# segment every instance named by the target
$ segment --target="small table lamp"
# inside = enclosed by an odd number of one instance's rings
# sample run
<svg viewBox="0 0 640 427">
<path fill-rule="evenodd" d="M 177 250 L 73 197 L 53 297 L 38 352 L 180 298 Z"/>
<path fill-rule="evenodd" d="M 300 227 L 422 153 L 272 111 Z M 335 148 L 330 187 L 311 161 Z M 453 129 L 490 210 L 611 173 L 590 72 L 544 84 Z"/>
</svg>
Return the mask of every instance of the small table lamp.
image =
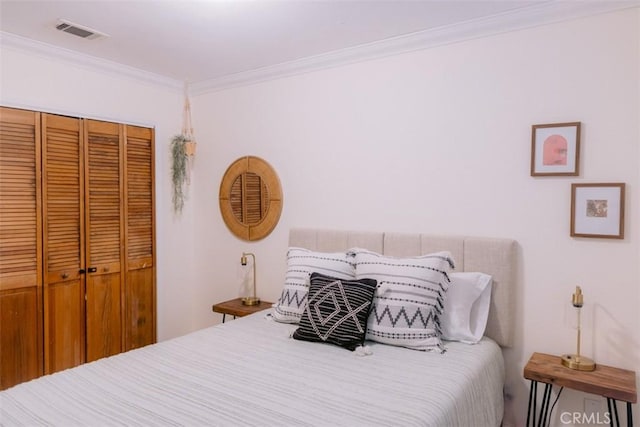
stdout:
<svg viewBox="0 0 640 427">
<path fill-rule="evenodd" d="M 577 350 L 576 354 L 565 354 L 561 356 L 562 364 L 568 368 L 583 371 L 591 371 L 595 370 L 596 364 L 592 359 L 585 357 L 580 354 L 581 348 L 581 309 L 583 305 L 583 295 L 580 287 L 576 285 L 576 290 L 572 297 L 572 304 L 577 310 Z"/>
<path fill-rule="evenodd" d="M 253 292 L 252 296 L 247 296 L 242 298 L 242 304 L 244 305 L 251 306 L 256 305 L 260 303 L 260 299 L 256 295 L 256 264 L 255 255 L 252 253 L 243 253 L 241 259 L 241 265 L 246 266 L 247 262 L 247 256 L 251 256 L 253 261 Z"/>
</svg>

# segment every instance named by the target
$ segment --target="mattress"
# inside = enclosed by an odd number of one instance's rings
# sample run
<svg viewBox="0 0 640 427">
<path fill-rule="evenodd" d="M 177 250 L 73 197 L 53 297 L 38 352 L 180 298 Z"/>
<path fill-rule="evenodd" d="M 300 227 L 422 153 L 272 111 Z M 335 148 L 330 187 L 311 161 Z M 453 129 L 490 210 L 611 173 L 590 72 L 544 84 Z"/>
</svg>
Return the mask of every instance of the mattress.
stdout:
<svg viewBox="0 0 640 427">
<path fill-rule="evenodd" d="M 272 321 L 268 310 L 173 339 L 94 362 L 18 385 L 0 393 L 0 424 L 6 426 L 247 426 L 498 426 L 503 414 L 504 365 L 500 347 L 486 336 L 476 346 L 447 341 L 445 354 L 426 352 L 368 342 L 371 355 L 365 355 L 328 344 L 297 341 L 290 337 L 296 326 Z"/>
</svg>

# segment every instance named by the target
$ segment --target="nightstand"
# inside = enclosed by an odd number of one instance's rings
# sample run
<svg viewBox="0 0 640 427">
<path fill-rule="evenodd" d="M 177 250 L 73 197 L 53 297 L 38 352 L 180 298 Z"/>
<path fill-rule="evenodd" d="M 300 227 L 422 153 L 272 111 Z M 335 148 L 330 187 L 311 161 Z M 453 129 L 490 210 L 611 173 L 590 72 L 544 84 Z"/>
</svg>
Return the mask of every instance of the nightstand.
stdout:
<svg viewBox="0 0 640 427">
<path fill-rule="evenodd" d="M 633 425 L 631 405 L 637 402 L 636 375 L 634 371 L 626 370 L 604 365 L 596 364 L 596 369 L 590 372 L 574 370 L 563 366 L 560 357 L 534 352 L 524 369 L 524 378 L 531 380 L 527 419 L 527 426 L 536 426 L 537 382 L 545 383 L 545 387 L 538 417 L 538 425 L 546 425 L 551 414 L 551 409 L 549 405 L 552 384 L 601 396 L 607 398 L 608 411 L 611 425 L 620 425 L 617 407 L 617 401 L 627 402 L 627 425 L 631 427 Z"/>
<path fill-rule="evenodd" d="M 237 298 L 231 300 L 212 305 L 212 311 L 223 314 L 223 324 L 225 321 L 227 314 L 234 316 L 234 320 L 237 317 L 242 317 L 272 307 L 273 303 L 272 302 L 262 301 L 258 304 L 252 306 L 244 305 L 242 303 L 241 298 Z"/>
</svg>

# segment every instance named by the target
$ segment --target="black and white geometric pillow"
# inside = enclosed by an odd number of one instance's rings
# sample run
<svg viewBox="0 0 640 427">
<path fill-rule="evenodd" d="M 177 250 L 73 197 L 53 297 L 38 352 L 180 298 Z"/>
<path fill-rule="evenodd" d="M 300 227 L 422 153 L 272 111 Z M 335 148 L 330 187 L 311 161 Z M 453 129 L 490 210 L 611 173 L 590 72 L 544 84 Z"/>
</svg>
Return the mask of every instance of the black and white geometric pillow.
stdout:
<svg viewBox="0 0 640 427">
<path fill-rule="evenodd" d="M 307 341 L 331 343 L 353 351 L 359 346 L 363 344 L 366 336 L 367 322 L 376 288 L 376 281 L 371 279 L 353 280 L 343 280 L 313 272 L 310 279 L 310 286 L 308 294 L 308 303 L 301 318 L 300 325 L 293 335 L 294 339 Z"/>
<path fill-rule="evenodd" d="M 391 257 L 360 249 L 354 249 L 352 253 L 355 259 L 357 280 L 369 278 L 377 281 L 378 287 L 368 325 L 367 339 L 387 344 L 422 350 L 444 352 L 441 338 L 440 318 L 443 312 L 443 301 L 450 282 L 449 273 L 454 265 L 449 252 L 440 252 L 418 257 L 404 258 Z"/>
<path fill-rule="evenodd" d="M 323 252 L 315 252 L 304 248 L 290 247 L 287 253 L 287 270 L 283 290 L 278 301 L 274 304 L 272 316 L 275 321 L 286 323 L 298 323 L 307 304 L 307 295 L 311 273 L 316 272 L 342 279 L 351 280 L 355 279 L 355 269 L 351 258 L 344 252 L 327 253 Z"/>
</svg>

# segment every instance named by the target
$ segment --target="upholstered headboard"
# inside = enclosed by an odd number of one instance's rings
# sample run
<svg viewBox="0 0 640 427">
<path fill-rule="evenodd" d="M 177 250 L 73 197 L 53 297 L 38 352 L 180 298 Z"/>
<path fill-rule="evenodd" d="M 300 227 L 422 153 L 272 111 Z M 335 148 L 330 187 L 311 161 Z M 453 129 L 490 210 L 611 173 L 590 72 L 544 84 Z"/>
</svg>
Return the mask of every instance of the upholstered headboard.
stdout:
<svg viewBox="0 0 640 427">
<path fill-rule="evenodd" d="M 456 236 L 385 232 L 371 232 L 302 228 L 290 229 L 289 245 L 322 252 L 343 251 L 356 247 L 368 249 L 382 254 L 401 257 L 422 255 L 443 250 L 449 251 L 453 256 L 456 266 L 455 271 L 482 272 L 492 276 L 493 280 L 490 311 L 485 335 L 491 338 L 503 347 L 510 347 L 513 341 L 514 327 L 514 302 L 516 283 L 516 242 L 512 239 Z"/>
</svg>

